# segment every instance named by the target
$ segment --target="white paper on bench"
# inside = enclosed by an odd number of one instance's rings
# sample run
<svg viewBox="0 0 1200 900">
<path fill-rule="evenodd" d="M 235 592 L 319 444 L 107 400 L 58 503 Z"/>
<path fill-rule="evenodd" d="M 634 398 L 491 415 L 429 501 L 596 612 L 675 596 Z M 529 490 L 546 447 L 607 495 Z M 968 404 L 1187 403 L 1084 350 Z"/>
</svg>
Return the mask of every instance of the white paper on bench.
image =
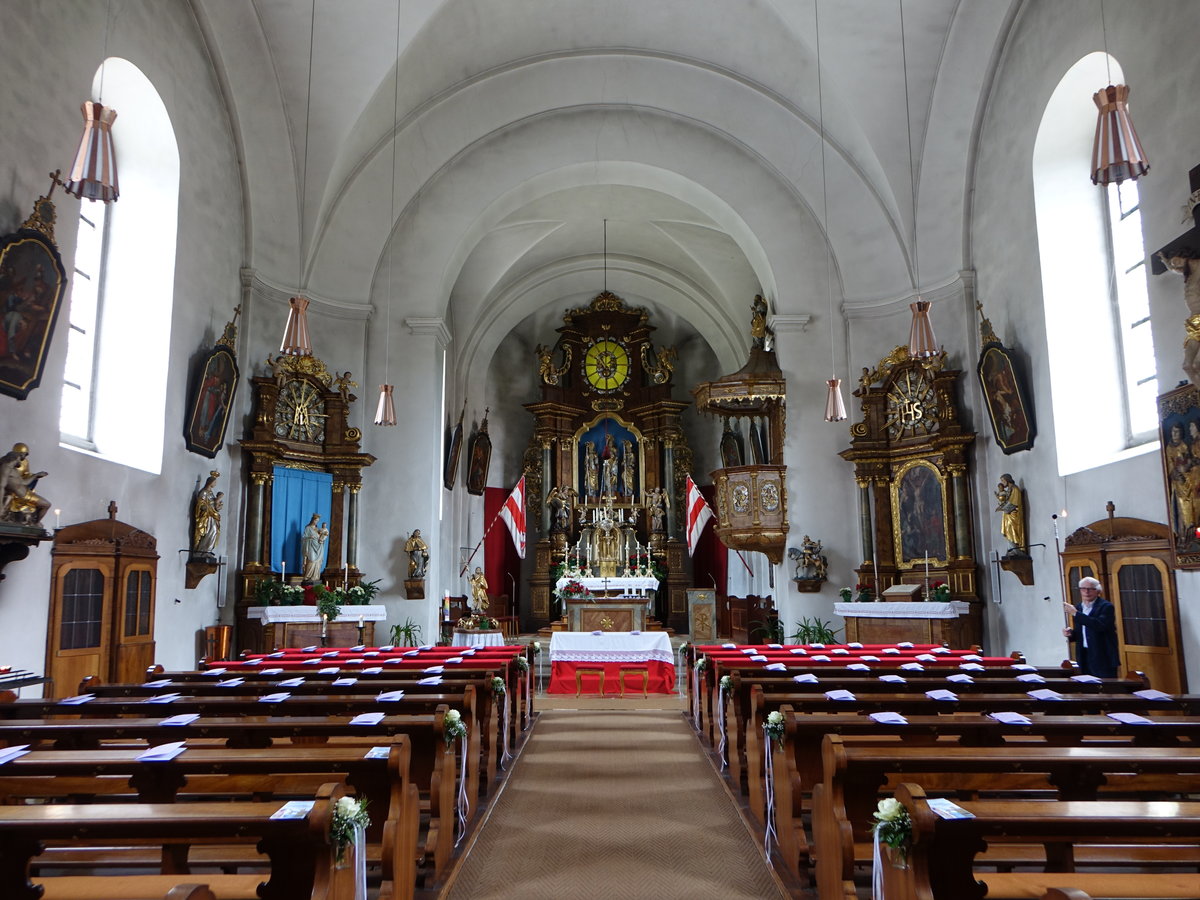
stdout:
<svg viewBox="0 0 1200 900">
<path fill-rule="evenodd" d="M 741 651 L 742 653 L 753 656 L 752 655 L 756 654 L 756 650 L 752 648 L 742 648 Z"/>
<path fill-rule="evenodd" d="M 136 761 L 147 762 L 167 761 L 179 755 L 186 749 L 184 741 L 163 744 L 153 747 L 144 751 L 135 758 Z"/>
<path fill-rule="evenodd" d="M 907 719 L 901 714 L 894 712 L 874 712 L 869 714 L 869 718 L 880 724 L 891 725 L 904 725 L 908 724 Z"/>
<path fill-rule="evenodd" d="M 811 643 L 807 646 L 812 649 L 825 649 L 825 645 L 822 643 Z"/>
<path fill-rule="evenodd" d="M 982 661 L 982 657 L 976 654 L 969 654 L 961 657 L 966 660 L 978 662 L 978 661 Z"/>
<path fill-rule="evenodd" d="M 390 754 L 390 747 L 386 746 L 376 746 L 369 749 L 364 755 L 364 759 L 388 759 Z"/>
<path fill-rule="evenodd" d="M 1035 671 L 1036 667 L 1030 664 L 1024 663 L 1015 663 L 1010 666 L 1011 669 L 1018 671 Z"/>
<path fill-rule="evenodd" d="M 381 712 L 369 712 L 357 715 L 349 721 L 349 725 L 364 725 L 371 726 L 376 725 L 384 718 L 385 714 Z"/>
<path fill-rule="evenodd" d="M 893 674 L 887 674 L 879 676 L 879 680 L 888 683 L 907 683 L 907 680 L 901 676 Z"/>
<path fill-rule="evenodd" d="M 1143 699 L 1152 700 L 1164 700 L 1168 701 L 1173 699 L 1170 695 L 1160 691 L 1152 689 L 1146 689 L 1133 692 L 1133 695 Z"/>
<path fill-rule="evenodd" d="M 974 814 L 945 798 L 928 798 L 927 803 L 928 807 L 937 815 L 943 819 L 964 819 L 975 818 Z"/>
<path fill-rule="evenodd" d="M 223 674 L 228 670 L 222 666 L 221 668 L 212 669 L 204 671 L 202 674 L 209 676 L 218 676 Z"/>
<path fill-rule="evenodd" d="M 162 679 L 146 682 L 142 684 L 143 687 L 152 688 L 158 688 L 167 686 L 171 684 L 171 679 Z"/>
<path fill-rule="evenodd" d="M 799 683 L 818 683 L 819 681 L 818 677 L 811 673 L 807 673 L 799 675 L 793 677 L 793 681 Z"/>
<path fill-rule="evenodd" d="M 253 666 L 258 666 L 262 664 L 262 659 L 253 659 L 246 662 L 246 665 Z"/>
<path fill-rule="evenodd" d="M 921 663 L 912 662 L 901 664 L 900 668 L 903 670 L 916 671 L 923 671 L 924 667 Z"/>
<path fill-rule="evenodd" d="M 289 820 L 306 818 L 311 811 L 315 803 L 315 800 L 293 800 L 286 803 L 270 816 L 273 819 L 280 819 Z"/>
<path fill-rule="evenodd" d="M 842 689 L 834 689 L 836 690 L 826 691 L 824 695 L 828 700 L 839 701 L 852 701 L 857 699 L 852 692 Z"/>
<path fill-rule="evenodd" d="M 142 702 L 149 703 L 154 703 L 161 704 L 170 703 L 182 696 L 177 692 L 172 692 L 147 698 Z"/>
<path fill-rule="evenodd" d="M 433 650 L 435 645 L 420 645 L 417 649 L 421 651 Z"/>
<path fill-rule="evenodd" d="M 893 648 L 883 648 L 882 653 L 890 655 L 901 655 L 901 651 L 897 648 L 891 647 Z"/>
<path fill-rule="evenodd" d="M 460 664 L 464 662 L 463 656 L 457 656 L 455 657 L 450 657 L 443 660 L 443 664 Z"/>
<path fill-rule="evenodd" d="M 282 674 L 284 670 L 281 668 L 271 668 L 260 671 L 262 675 L 273 675 Z"/>
<path fill-rule="evenodd" d="M 378 648 L 382 652 L 389 652 L 395 650 L 395 645 L 385 645 Z"/>
<path fill-rule="evenodd" d="M 844 668 L 857 671 L 871 671 L 870 666 L 863 663 L 856 663 L 847 664 Z"/>
<path fill-rule="evenodd" d="M 1017 681 L 1027 683 L 1046 683 L 1046 679 L 1038 673 L 1023 673 L 1015 677 Z"/>
<path fill-rule="evenodd" d="M 327 667 L 321 668 L 318 672 L 318 674 L 338 674 L 340 670 L 339 667 Z"/>
<path fill-rule="evenodd" d="M 331 650 L 322 654 L 323 657 L 328 658 L 333 658 L 339 656 L 339 651 L 335 650 Z"/>
<path fill-rule="evenodd" d="M 442 679 L 440 675 L 436 675 L 428 678 L 419 679 L 417 683 L 419 685 L 439 685 L 442 683 Z"/>
<path fill-rule="evenodd" d="M 1031 720 L 1025 715 L 1014 712 L 997 712 L 986 714 L 991 718 L 1003 724 L 1012 725 L 1027 725 L 1031 724 Z"/>
<path fill-rule="evenodd" d="M 720 646 L 724 649 L 737 649 L 736 644 L 730 643 L 725 643 Z"/>
<path fill-rule="evenodd" d="M 944 647 L 937 647 L 930 651 L 934 654 L 944 655 L 952 653 L 951 649 Z"/>
<path fill-rule="evenodd" d="M 831 657 L 824 655 L 815 655 L 810 658 L 814 661 L 827 662 L 831 661 Z"/>
<path fill-rule="evenodd" d="M 1050 689 L 1039 689 L 1027 692 L 1028 696 L 1040 700 L 1063 700 L 1062 695 Z"/>
<path fill-rule="evenodd" d="M 960 664 L 959 668 L 964 670 L 973 671 L 985 671 L 985 667 L 977 663 L 971 663 L 969 662 Z"/>
<path fill-rule="evenodd" d="M 59 701 L 59 705 L 79 705 L 90 701 L 94 699 L 96 695 L 89 693 L 85 694 L 77 695 L 65 698 Z"/>
<path fill-rule="evenodd" d="M 807 655 L 807 650 L 803 648 L 792 648 L 788 651 L 792 654 L 801 655 Z"/>
<path fill-rule="evenodd" d="M 305 683 L 305 678 L 300 677 L 293 678 L 278 682 L 278 686 L 283 687 L 299 687 Z"/>
<path fill-rule="evenodd" d="M 29 745 L 17 745 L 0 750 L 0 764 L 6 763 L 30 752 Z"/>
<path fill-rule="evenodd" d="M 405 693 L 403 690 L 396 690 L 392 691 L 382 692 L 377 695 L 376 700 L 379 702 L 395 702 L 400 700 L 404 697 Z"/>
<path fill-rule="evenodd" d="M 934 689 L 925 692 L 925 696 L 933 700 L 952 701 L 958 701 L 958 696 L 951 691 L 943 689 Z"/>
<path fill-rule="evenodd" d="M 879 657 L 872 655 L 863 655 L 858 658 L 865 662 L 870 661 L 876 662 L 881 661 Z"/>
<path fill-rule="evenodd" d="M 911 648 L 914 646 L 913 642 L 906 641 L 896 643 L 896 647 L 903 648 Z"/>
<path fill-rule="evenodd" d="M 771 643 L 767 645 L 769 649 L 783 649 L 783 645 L 776 643 Z"/>
<path fill-rule="evenodd" d="M 767 662 L 768 656 L 757 654 L 747 657 L 749 661 L 760 662 Z"/>
<path fill-rule="evenodd" d="M 460 655 L 464 657 L 471 656 L 475 655 L 478 649 L 473 647 L 462 651 Z M 634 631 L 630 634 L 640 634 L 640 631 Z"/>
<path fill-rule="evenodd" d="M 936 662 L 937 658 L 931 654 L 927 653 L 916 655 L 915 659 L 924 662 Z"/>
<path fill-rule="evenodd" d="M 383 671 L 382 667 L 371 667 L 363 670 L 363 674 L 381 674 Z"/>
<path fill-rule="evenodd" d="M 359 644 L 361 645 L 352 646 L 348 649 L 352 652 L 361 652 L 366 649 L 366 645 Z"/>
<path fill-rule="evenodd" d="M 444 667 L 440 665 L 436 665 L 423 669 L 423 673 L 430 674 L 442 674 L 444 671 Z"/>
<path fill-rule="evenodd" d="M 399 664 L 404 661 L 400 658 L 390 658 L 385 660 L 385 664 Z"/>
<path fill-rule="evenodd" d="M 365 658 L 360 657 L 358 658 L 351 658 L 346 660 L 347 664 L 356 665 L 361 665 L 366 662 Z"/>
<path fill-rule="evenodd" d="M 1116 721 L 1126 724 L 1153 724 L 1152 720 L 1137 714 L 1125 712 L 1114 712 L 1105 714 Z"/>
<path fill-rule="evenodd" d="M 420 651 L 416 649 L 414 649 L 403 652 L 402 656 L 407 657 L 413 657 L 419 655 Z"/>
<path fill-rule="evenodd" d="M 946 680 L 955 683 L 973 683 L 974 679 L 970 675 L 963 673 L 955 673 L 946 676 Z"/>
<path fill-rule="evenodd" d="M 217 681 L 217 686 L 228 687 L 234 687 L 242 685 L 245 683 L 243 678 L 238 677 Z"/>
<path fill-rule="evenodd" d="M 278 651 L 266 655 L 266 658 L 276 659 L 285 657 L 285 653 L 282 651 Z"/>
<path fill-rule="evenodd" d="M 322 661 L 318 658 L 310 658 L 302 661 L 301 665 L 319 665 Z"/>
<path fill-rule="evenodd" d="M 784 663 L 771 663 L 764 666 L 764 670 L 773 671 L 786 671 L 787 667 Z"/>
<path fill-rule="evenodd" d="M 860 642 L 854 641 L 856 642 L 848 642 L 847 647 L 855 649 L 862 649 L 864 645 Z"/>
<path fill-rule="evenodd" d="M 343 677 L 334 680 L 332 683 L 333 686 L 348 686 L 356 684 L 358 679 L 354 677 Z"/>
<path fill-rule="evenodd" d="M 180 714 L 166 718 L 160 721 L 158 725 L 165 726 L 185 726 L 190 724 L 200 718 L 199 713 L 189 713 L 187 714 Z"/>
<path fill-rule="evenodd" d="M 375 657 L 380 655 L 380 651 L 376 650 L 369 651 L 365 651 L 363 654 L 364 657 Z"/>
<path fill-rule="evenodd" d="M 281 702 L 286 700 L 292 695 L 288 692 L 278 692 L 266 695 L 259 698 L 259 702 Z"/>
<path fill-rule="evenodd" d="M 840 655 L 849 655 L 850 651 L 845 648 L 835 648 L 831 650 L 831 654 Z"/>
<path fill-rule="evenodd" d="M 1079 675 L 1070 676 L 1070 680 L 1082 683 L 1102 683 L 1101 679 L 1095 676 L 1084 674 Z"/>
<path fill-rule="evenodd" d="M 316 645 L 313 645 L 302 648 L 302 652 L 308 653 L 315 652 L 319 649 Z"/>
</svg>

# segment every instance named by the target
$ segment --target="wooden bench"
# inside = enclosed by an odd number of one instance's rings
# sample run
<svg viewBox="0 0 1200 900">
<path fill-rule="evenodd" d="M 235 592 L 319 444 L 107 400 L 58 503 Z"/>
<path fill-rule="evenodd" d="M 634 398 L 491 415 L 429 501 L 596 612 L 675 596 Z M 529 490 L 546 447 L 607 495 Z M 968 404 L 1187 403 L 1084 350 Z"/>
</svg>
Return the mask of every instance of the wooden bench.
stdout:
<svg viewBox="0 0 1200 900">
<path fill-rule="evenodd" d="M 870 858 L 869 828 L 879 795 L 889 781 L 921 783 L 925 791 L 962 795 L 1004 791 L 1031 793 L 1042 799 L 1071 800 L 1095 800 L 1103 790 L 1144 796 L 1148 790 L 1168 797 L 1200 788 L 1200 748 L 1053 746 L 1031 744 L 978 747 L 943 744 L 929 746 L 844 740 L 840 735 L 826 735 L 823 744 L 823 781 L 814 788 L 812 820 L 813 845 L 818 889 L 823 898 L 854 898 L 853 872 L 856 861 Z M 1029 860 L 1023 852 L 1016 861 Z"/>
<path fill-rule="evenodd" d="M 330 834 L 333 805 L 343 793 L 342 785 L 328 784 L 320 787 L 311 811 L 301 819 L 271 818 L 281 804 L 260 802 L 173 804 L 79 804 L 0 806 L 0 896 L 8 900 L 128 900 L 206 896 L 197 890 L 195 876 L 166 874 L 139 876 L 121 875 L 58 876 L 30 879 L 28 871 L 47 843 L 152 842 L 162 847 L 226 839 L 235 834 L 254 839 L 271 866 L 266 882 L 261 875 L 208 875 L 204 880 L 224 900 L 330 900 L 351 895 L 350 869 L 336 869 Z"/>
<path fill-rule="evenodd" d="M 1194 873 L 1113 871 L 1122 866 L 1137 868 L 1148 847 L 1158 847 L 1168 854 L 1182 850 L 1193 856 L 1200 850 L 1200 802 L 1083 801 L 969 801 L 959 804 L 974 817 L 963 819 L 942 819 L 929 807 L 924 789 L 915 784 L 901 783 L 895 795 L 910 813 L 914 834 L 906 868 L 880 867 L 886 896 L 935 900 L 1010 900 L 1014 898 L 1200 898 L 1200 875 Z M 1060 872 L 980 872 L 979 858 L 994 840 L 1018 840 L 1047 845 L 1050 855 L 1062 863 Z M 1076 847 L 1103 848 L 1103 860 L 1090 871 L 1078 871 Z"/>
</svg>

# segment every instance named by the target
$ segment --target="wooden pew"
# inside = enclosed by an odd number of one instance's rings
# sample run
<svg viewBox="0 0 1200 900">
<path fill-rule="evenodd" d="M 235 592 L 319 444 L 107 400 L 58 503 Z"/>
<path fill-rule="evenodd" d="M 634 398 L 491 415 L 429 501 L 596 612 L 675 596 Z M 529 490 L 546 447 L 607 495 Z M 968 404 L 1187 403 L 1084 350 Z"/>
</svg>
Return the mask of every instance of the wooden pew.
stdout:
<svg viewBox="0 0 1200 900">
<path fill-rule="evenodd" d="M 1063 800 L 1093 800 L 1104 790 L 1120 790 L 1127 793 L 1149 791 L 1172 795 L 1191 791 L 1200 785 L 1200 748 L 1180 747 L 1162 748 L 1023 745 L 1009 744 L 999 747 L 969 747 L 958 745 L 915 746 L 908 744 L 844 741 L 841 735 L 827 735 L 823 744 L 823 781 L 814 788 L 812 828 L 818 890 L 822 898 L 854 898 L 853 872 L 856 860 L 869 859 L 869 827 L 879 794 L 889 779 L 921 783 L 925 791 L 976 793 L 1002 791 L 1033 792 L 1036 797 Z"/>
<path fill-rule="evenodd" d="M 285 799 L 304 795 L 332 777 L 343 778 L 358 796 L 366 798 L 372 821 L 366 837 L 371 843 L 371 857 L 383 861 L 397 897 L 411 897 L 417 878 L 416 859 L 422 859 L 422 879 L 434 884 L 445 874 L 453 851 L 455 828 L 455 750 L 441 739 L 441 718 L 422 735 L 398 735 L 381 756 L 365 754 L 362 747 L 286 747 L 246 750 L 189 747 L 173 760 L 141 763 L 135 750 L 33 751 L 0 767 L 0 796 L 8 804 L 62 797 L 112 800 L 119 796 L 143 803 L 170 803 L 210 796 Z M 418 848 L 419 796 L 416 780 L 427 786 L 430 813 Z M 44 855 L 45 865 L 54 866 L 76 861 L 78 854 L 68 848 Z M 173 860 L 173 872 L 190 872 L 186 846 Z M 115 861 L 126 866 L 145 856 L 126 854 Z"/>
<path fill-rule="evenodd" d="M 281 804 L 260 802 L 173 804 L 79 804 L 0 806 L 0 895 L 7 900 L 131 900 L 138 898 L 179 897 L 168 892 L 185 887 L 195 894 L 196 877 L 187 875 L 127 875 L 59 876 L 29 880 L 29 868 L 49 842 L 102 842 L 153 841 L 163 846 L 227 839 L 234 834 L 257 839 L 260 850 L 270 861 L 270 875 L 264 883 L 261 875 L 208 875 L 204 880 L 225 900 L 333 900 L 347 895 L 349 871 L 336 869 L 330 835 L 333 805 L 344 792 L 342 785 L 328 784 L 321 786 L 311 811 L 302 819 L 272 819 Z"/>
<path fill-rule="evenodd" d="M 974 816 L 966 819 L 942 819 L 930 809 L 923 788 L 907 782 L 897 786 L 896 797 L 905 807 L 913 822 L 914 837 L 906 869 L 885 865 L 880 869 L 886 896 L 927 900 L 1009 900 L 1013 898 L 1200 898 L 1200 874 L 1171 872 L 1080 871 L 1069 862 L 1080 845 L 1103 849 L 1104 864 L 1111 869 L 1125 865 L 1136 867 L 1148 848 L 1159 847 L 1167 854 L 1182 850 L 1193 857 L 1200 849 L 1200 802 L 1076 801 L 969 801 L 959 804 Z M 1045 843 L 1053 857 L 1066 861 L 1065 871 L 996 873 L 980 871 L 979 858 L 995 840 Z"/>
</svg>

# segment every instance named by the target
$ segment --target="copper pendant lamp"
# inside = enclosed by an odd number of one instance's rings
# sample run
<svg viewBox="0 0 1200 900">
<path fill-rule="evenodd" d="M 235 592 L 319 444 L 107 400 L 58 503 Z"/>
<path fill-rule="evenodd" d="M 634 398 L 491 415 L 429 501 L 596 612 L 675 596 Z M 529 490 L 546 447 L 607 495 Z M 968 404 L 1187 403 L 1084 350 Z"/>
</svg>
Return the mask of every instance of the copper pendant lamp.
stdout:
<svg viewBox="0 0 1200 900">
<path fill-rule="evenodd" d="M 83 133 L 65 184 L 66 192 L 78 198 L 105 203 L 116 201 L 119 196 L 116 155 L 111 129 L 117 115 L 116 110 L 89 99 L 81 105 L 84 121 Z"/>
<path fill-rule="evenodd" d="M 385 362 L 384 383 L 380 385 L 380 392 L 374 422 L 375 426 L 390 427 L 398 425 L 393 397 L 394 385 L 387 383 L 390 348 L 390 323 L 392 299 L 392 266 L 388 262 L 388 305 L 385 332 Z M 399 68 L 400 26 L 400 9 L 398 4 L 397 9 L 393 107 L 394 118 L 392 142 L 390 212 L 386 230 L 389 234 L 395 223 L 394 218 L 395 197 L 397 131 L 398 125 L 398 90 Z"/>
<path fill-rule="evenodd" d="M 1091 181 L 1097 185 L 1119 184 L 1126 180 L 1134 180 L 1150 171 L 1150 166 L 1129 114 L 1128 108 L 1129 86 L 1122 84 L 1112 84 L 1110 71 L 1110 84 L 1093 95 L 1093 101 L 1099 110 L 1092 154 Z M 1110 65 L 1104 2 L 1100 0 L 1102 34 L 1106 64 Z"/>
<path fill-rule="evenodd" d="M 281 354 L 293 356 L 312 356 L 312 347 L 306 311 L 310 301 L 302 296 L 294 296 L 289 300 L 290 308 L 280 349 Z M 304 203 L 307 187 L 307 165 L 311 107 L 313 52 L 315 33 L 315 0 L 313 1 L 310 23 L 310 45 L 306 107 L 306 119 L 303 168 L 300 189 L 301 198 L 300 207 L 301 226 L 300 230 L 301 236 L 298 251 L 298 287 L 303 283 L 303 262 L 304 250 L 303 231 Z"/>
</svg>

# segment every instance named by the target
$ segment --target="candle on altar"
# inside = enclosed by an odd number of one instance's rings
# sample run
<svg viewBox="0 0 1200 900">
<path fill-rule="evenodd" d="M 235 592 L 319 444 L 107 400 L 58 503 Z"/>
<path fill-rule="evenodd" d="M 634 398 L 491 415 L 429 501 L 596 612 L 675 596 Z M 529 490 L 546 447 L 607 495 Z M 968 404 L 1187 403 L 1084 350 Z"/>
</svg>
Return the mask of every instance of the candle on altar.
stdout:
<svg viewBox="0 0 1200 900">
<path fill-rule="evenodd" d="M 286 560 L 281 561 L 281 582 L 286 583 Z"/>
<path fill-rule="evenodd" d="M 56 519 L 56 531 L 60 526 L 60 521 L 61 509 L 57 507 L 54 511 Z"/>
<path fill-rule="evenodd" d="M 348 590 L 348 567 L 345 560 L 343 560 L 343 570 L 344 574 L 343 581 L 343 591 Z"/>
<path fill-rule="evenodd" d="M 878 561 L 877 550 L 873 555 L 874 585 L 876 597 L 876 600 L 881 599 L 881 594 L 879 582 L 878 567 Z"/>
<path fill-rule="evenodd" d="M 360 614 L 358 618 L 358 628 L 361 629 L 364 627 L 364 616 Z"/>
</svg>

